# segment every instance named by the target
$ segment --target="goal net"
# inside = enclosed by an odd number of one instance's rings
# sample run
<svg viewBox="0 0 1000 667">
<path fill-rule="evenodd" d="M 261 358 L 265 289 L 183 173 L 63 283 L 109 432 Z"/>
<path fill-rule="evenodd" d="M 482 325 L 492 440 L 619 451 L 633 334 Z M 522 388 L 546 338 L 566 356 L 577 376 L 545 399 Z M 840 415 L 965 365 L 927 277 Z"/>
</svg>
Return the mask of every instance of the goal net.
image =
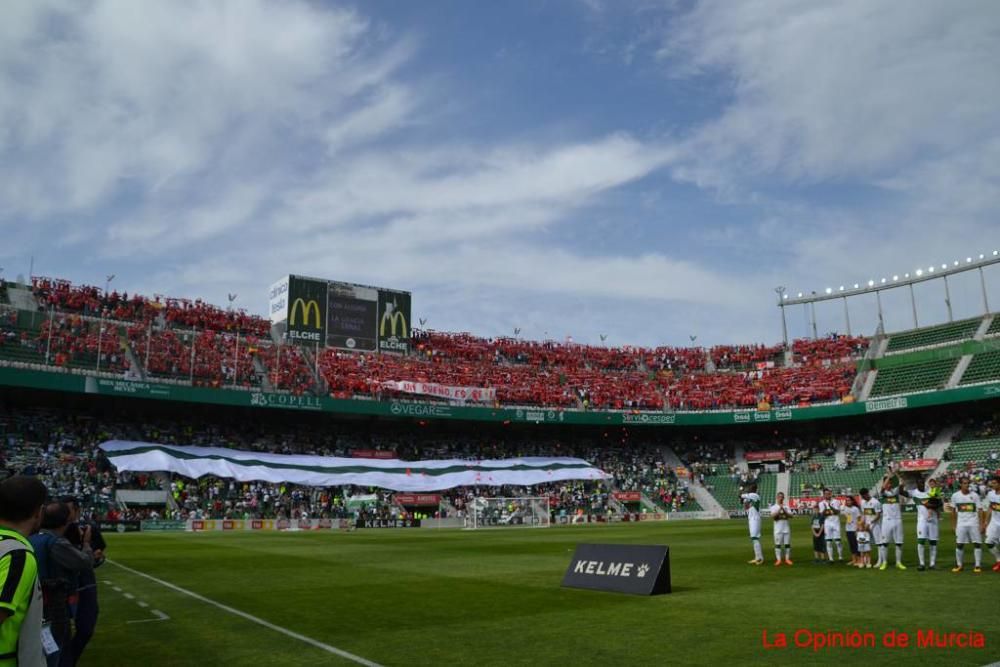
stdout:
<svg viewBox="0 0 1000 667">
<path fill-rule="evenodd" d="M 468 503 L 464 524 L 465 529 L 517 527 L 549 527 L 551 523 L 548 497 L 479 497 Z"/>
</svg>

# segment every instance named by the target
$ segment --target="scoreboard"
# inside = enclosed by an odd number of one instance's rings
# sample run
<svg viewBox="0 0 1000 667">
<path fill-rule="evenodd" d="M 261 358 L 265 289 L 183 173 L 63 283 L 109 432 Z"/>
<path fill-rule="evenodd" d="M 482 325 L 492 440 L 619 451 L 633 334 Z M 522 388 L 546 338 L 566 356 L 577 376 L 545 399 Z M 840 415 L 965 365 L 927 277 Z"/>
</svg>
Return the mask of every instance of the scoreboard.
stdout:
<svg viewBox="0 0 1000 667">
<path fill-rule="evenodd" d="M 269 308 L 272 326 L 279 327 L 291 342 L 350 350 L 407 353 L 410 348 L 411 320 L 411 296 L 409 292 L 342 282 L 331 281 L 294 275 L 289 275 L 271 285 Z"/>
</svg>

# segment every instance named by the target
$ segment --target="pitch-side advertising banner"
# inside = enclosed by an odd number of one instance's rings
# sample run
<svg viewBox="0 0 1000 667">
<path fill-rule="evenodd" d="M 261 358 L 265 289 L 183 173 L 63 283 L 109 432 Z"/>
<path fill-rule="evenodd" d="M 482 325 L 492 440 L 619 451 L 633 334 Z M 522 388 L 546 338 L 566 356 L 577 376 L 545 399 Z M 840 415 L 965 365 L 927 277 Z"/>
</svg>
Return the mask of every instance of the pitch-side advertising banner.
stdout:
<svg viewBox="0 0 1000 667">
<path fill-rule="evenodd" d="M 902 460 L 898 462 L 898 469 L 902 471 L 924 471 L 937 469 L 938 463 L 938 459 L 929 458 L 927 459 L 922 459 Z"/>
<path fill-rule="evenodd" d="M 373 486 L 397 491 L 418 492 L 434 491 L 463 486 L 531 485 L 568 480 L 606 480 L 611 476 L 582 459 L 566 457 L 527 457 L 475 461 L 458 459 L 411 461 L 273 454 L 206 447 L 163 445 L 145 442 L 123 441 L 108 441 L 99 445 L 117 470 L 141 472 L 165 471 L 196 479 L 206 475 L 243 481 L 288 482 L 312 486 L 337 486 L 342 485 Z"/>
<path fill-rule="evenodd" d="M 449 386 L 430 383 L 403 381 L 384 381 L 381 387 L 405 393 L 432 396 L 445 399 L 463 402 L 469 401 L 476 402 L 493 402 L 496 398 L 496 388 L 488 388 Z"/>
<path fill-rule="evenodd" d="M 786 454 L 785 450 L 773 450 L 769 451 L 746 452 L 744 455 L 746 461 L 750 462 L 769 461 L 780 461 L 784 459 Z"/>
</svg>

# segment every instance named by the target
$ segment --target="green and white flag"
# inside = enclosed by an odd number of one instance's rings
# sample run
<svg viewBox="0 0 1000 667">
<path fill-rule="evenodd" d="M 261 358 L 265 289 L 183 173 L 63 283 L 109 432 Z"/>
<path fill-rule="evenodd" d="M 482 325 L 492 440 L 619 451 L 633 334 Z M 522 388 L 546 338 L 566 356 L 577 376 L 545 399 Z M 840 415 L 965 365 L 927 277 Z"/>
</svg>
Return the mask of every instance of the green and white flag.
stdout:
<svg viewBox="0 0 1000 667">
<path fill-rule="evenodd" d="M 113 465 L 120 471 L 148 472 L 165 471 L 192 478 L 199 478 L 206 475 L 243 481 L 287 482 L 319 487 L 347 485 L 368 486 L 408 492 L 436 491 L 462 486 L 497 486 L 504 485 L 527 486 L 569 480 L 608 480 L 611 476 L 581 459 L 566 457 L 529 457 L 487 460 L 464 460 L 460 459 L 411 461 L 272 454 L 210 447 L 163 445 L 154 443 L 123 441 L 107 441 L 100 445 Z"/>
</svg>

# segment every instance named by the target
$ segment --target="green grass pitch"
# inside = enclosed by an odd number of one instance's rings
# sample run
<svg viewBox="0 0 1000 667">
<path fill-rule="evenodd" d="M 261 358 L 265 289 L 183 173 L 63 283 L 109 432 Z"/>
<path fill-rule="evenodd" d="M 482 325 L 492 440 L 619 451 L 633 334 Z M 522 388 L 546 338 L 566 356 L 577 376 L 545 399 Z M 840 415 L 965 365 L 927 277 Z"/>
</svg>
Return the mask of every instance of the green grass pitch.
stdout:
<svg viewBox="0 0 1000 667">
<path fill-rule="evenodd" d="M 133 534 L 109 536 L 111 559 L 277 625 L 383 665 L 577 665 L 914 664 L 983 665 L 1000 660 L 1000 574 L 988 571 L 994 558 L 984 552 L 985 572 L 971 573 L 971 552 L 966 553 L 967 572 L 952 575 L 953 538 L 947 530 L 939 550 L 939 572 L 916 572 L 914 522 L 907 517 L 905 558 L 909 571 L 861 571 L 844 566 L 813 566 L 806 521 L 793 523 L 794 567 L 773 567 L 769 522 L 764 527 L 765 566 L 746 565 L 752 553 L 744 521 L 678 522 L 477 531 L 386 530 L 302 533 Z M 352 663 L 110 564 L 99 568 L 101 612 L 98 630 L 83 665 L 332 665 Z M 560 583 L 575 544 L 583 542 L 669 544 L 674 594 L 643 597 L 560 588 Z M 794 631 L 870 631 L 879 639 L 877 648 L 794 648 Z M 917 630 L 983 633 L 986 648 L 916 648 Z M 882 635 L 893 630 L 912 634 L 909 648 L 883 648 Z M 772 639 L 784 631 L 790 644 L 788 649 L 764 649 L 761 638 L 765 629 Z M 154 608 L 170 620 L 152 620 Z"/>
</svg>

